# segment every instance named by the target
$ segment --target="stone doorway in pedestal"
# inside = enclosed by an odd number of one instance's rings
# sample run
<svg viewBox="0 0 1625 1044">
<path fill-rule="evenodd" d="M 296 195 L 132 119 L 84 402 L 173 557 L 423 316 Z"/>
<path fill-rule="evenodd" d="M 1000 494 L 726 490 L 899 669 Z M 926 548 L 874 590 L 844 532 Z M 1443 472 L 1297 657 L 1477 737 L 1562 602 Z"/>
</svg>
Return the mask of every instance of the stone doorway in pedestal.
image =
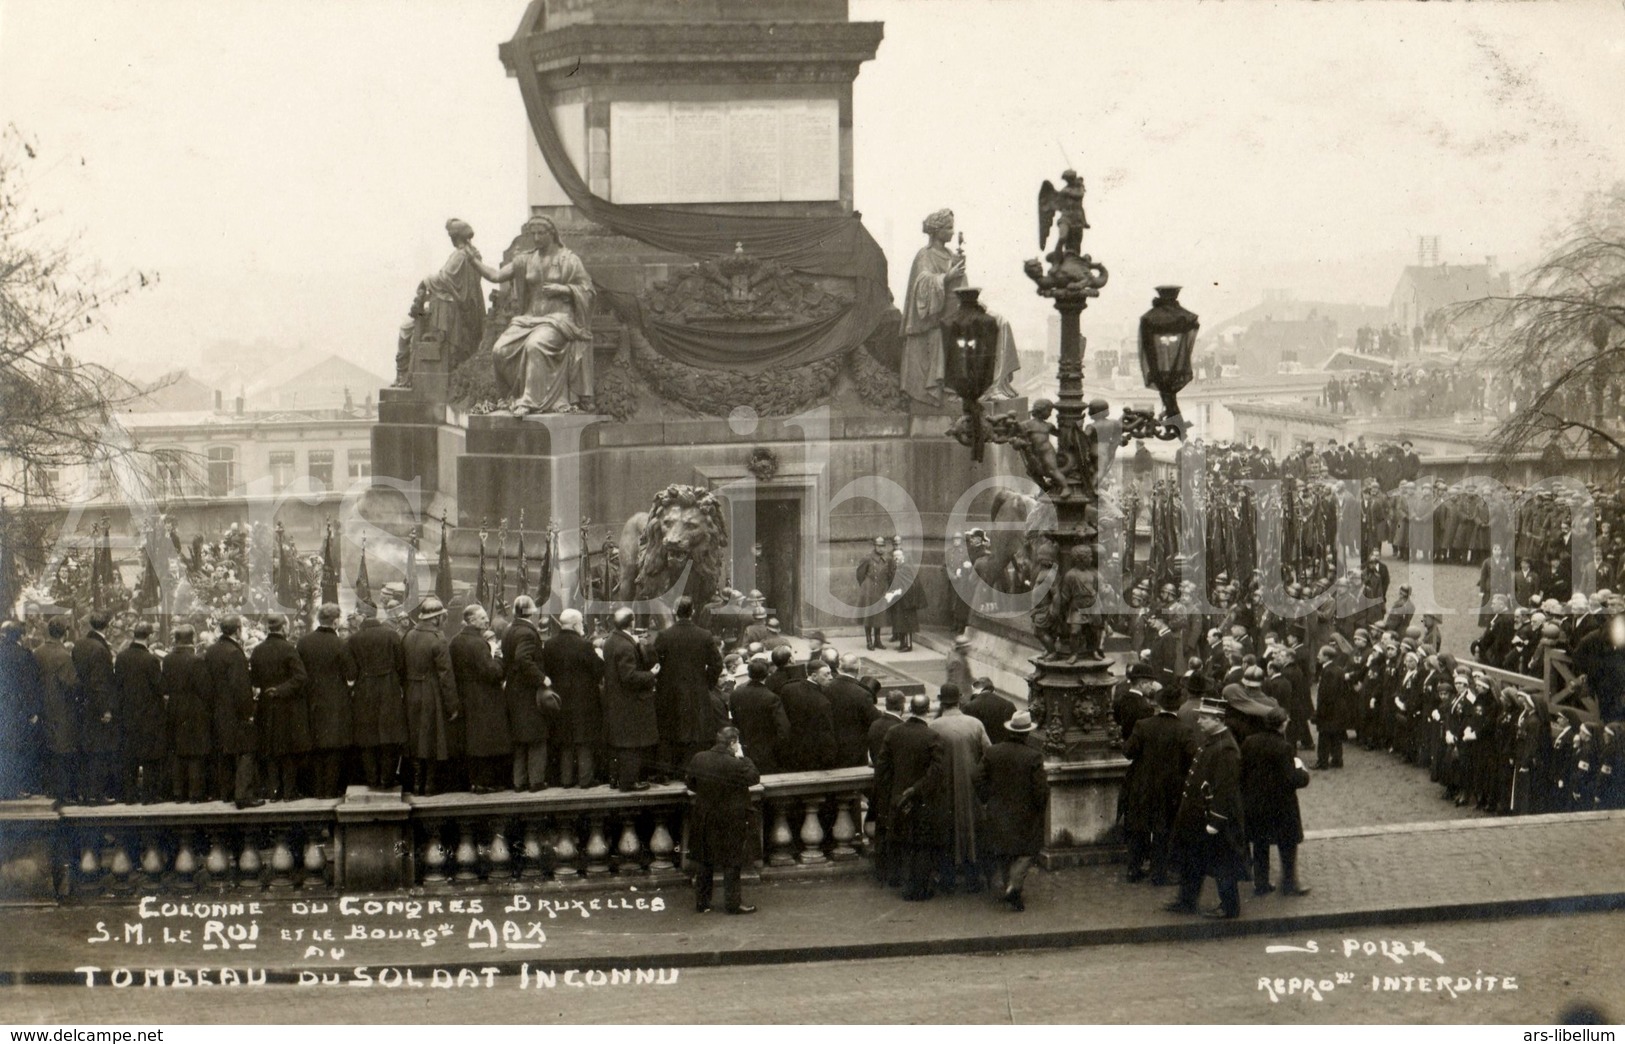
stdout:
<svg viewBox="0 0 1625 1044">
<path fill-rule="evenodd" d="M 763 593 L 770 612 L 778 616 L 784 634 L 797 634 L 801 627 L 801 582 L 802 536 L 801 531 L 802 505 L 799 495 L 759 497 L 752 502 L 755 508 L 755 545 L 751 550 L 755 566 L 755 584 Z"/>
</svg>

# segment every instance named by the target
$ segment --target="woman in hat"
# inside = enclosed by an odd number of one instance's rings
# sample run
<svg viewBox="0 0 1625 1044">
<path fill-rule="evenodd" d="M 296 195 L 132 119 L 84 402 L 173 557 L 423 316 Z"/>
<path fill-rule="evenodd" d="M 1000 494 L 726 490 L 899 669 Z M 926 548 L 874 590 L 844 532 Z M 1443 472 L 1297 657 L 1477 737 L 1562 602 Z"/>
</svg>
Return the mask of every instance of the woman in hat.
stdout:
<svg viewBox="0 0 1625 1044">
<path fill-rule="evenodd" d="M 985 753 L 974 775 L 976 792 L 983 804 L 985 843 L 995 868 L 990 875 L 990 884 L 1004 883 L 1000 898 L 1018 912 L 1025 909 L 1023 894 L 1024 880 L 1044 842 L 1048 782 L 1041 752 L 1026 743 L 1026 736 L 1036 728 L 1028 711 L 1019 711 L 1004 725 L 1005 736 Z"/>
</svg>

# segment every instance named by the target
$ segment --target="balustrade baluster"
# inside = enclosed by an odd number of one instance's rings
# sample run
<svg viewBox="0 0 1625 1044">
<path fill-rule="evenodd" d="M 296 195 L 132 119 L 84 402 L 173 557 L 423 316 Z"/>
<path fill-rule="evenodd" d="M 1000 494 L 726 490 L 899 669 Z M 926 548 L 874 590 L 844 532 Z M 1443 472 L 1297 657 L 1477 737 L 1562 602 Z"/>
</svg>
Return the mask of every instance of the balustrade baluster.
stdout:
<svg viewBox="0 0 1625 1044">
<path fill-rule="evenodd" d="M 667 816 L 663 814 L 655 815 L 654 828 L 648 845 L 652 857 L 649 868 L 653 872 L 673 871 L 677 866 L 673 858 L 676 847 L 673 838 L 667 827 Z"/>
<path fill-rule="evenodd" d="M 819 819 L 819 811 L 823 800 L 821 796 L 806 799 L 804 803 L 804 814 L 800 832 L 800 838 L 802 845 L 800 860 L 803 864 L 817 864 L 825 862 L 827 858 L 822 849 L 825 833 Z"/>
<path fill-rule="evenodd" d="M 833 843 L 829 856 L 834 861 L 849 861 L 857 858 L 859 853 L 853 842 L 858 835 L 854 818 L 854 809 L 858 802 L 857 795 L 838 795 L 835 799 L 836 813 L 831 832 Z"/>
<path fill-rule="evenodd" d="M 288 890 L 294 887 L 293 874 L 297 863 L 289 840 L 290 829 L 285 826 L 279 826 L 272 829 L 273 842 L 270 863 L 271 877 L 270 888 L 274 890 Z"/>
<path fill-rule="evenodd" d="M 195 850 L 196 835 L 194 831 L 187 830 L 180 833 L 173 864 L 174 881 L 172 886 L 176 891 L 187 892 L 193 891 L 197 888 L 196 875 L 199 865 Z"/>
<path fill-rule="evenodd" d="M 553 875 L 556 880 L 572 880 L 581 874 L 577 864 L 580 855 L 577 840 L 577 825 L 574 816 L 560 816 L 555 819 L 556 836 L 553 845 L 555 860 Z"/>
<path fill-rule="evenodd" d="M 795 865 L 794 846 L 794 836 L 789 827 L 787 810 L 791 799 L 784 799 L 771 802 L 772 824 L 769 834 L 768 843 L 769 852 L 768 865 L 776 867 Z"/>
<path fill-rule="evenodd" d="M 622 822 L 622 829 L 616 849 L 618 857 L 616 861 L 617 871 L 624 874 L 635 874 L 645 872 L 641 859 L 643 851 L 643 847 L 636 830 L 635 818 L 629 814 Z"/>
<path fill-rule="evenodd" d="M 488 880 L 492 882 L 506 882 L 512 880 L 514 873 L 512 855 L 506 837 L 508 825 L 500 821 L 493 825 L 492 838 L 487 850 L 488 872 Z"/>
<path fill-rule="evenodd" d="M 149 890 L 157 891 L 162 886 L 162 876 L 165 869 L 165 861 L 156 830 L 149 829 L 142 832 L 140 864 L 143 879 L 142 884 Z"/>
<path fill-rule="evenodd" d="M 204 859 L 205 882 L 213 889 L 223 890 L 229 887 L 232 862 L 225 843 L 226 829 L 213 829 L 208 832 L 210 847 Z"/>
<path fill-rule="evenodd" d="M 543 877 L 545 871 L 543 855 L 543 846 L 537 821 L 533 819 L 525 819 L 522 823 L 522 837 L 519 864 L 519 877 L 523 880 L 533 880 Z"/>
<path fill-rule="evenodd" d="M 87 839 L 82 844 L 82 849 L 78 867 L 81 888 L 86 892 L 95 893 L 104 891 L 106 883 L 101 864 L 99 853 L 94 841 Z"/>
<path fill-rule="evenodd" d="M 459 820 L 457 826 L 459 839 L 455 852 L 457 869 L 453 880 L 461 885 L 479 881 L 479 855 L 474 839 L 474 828 L 471 820 Z"/>
<path fill-rule="evenodd" d="M 262 872 L 263 864 L 257 838 L 257 830 L 245 830 L 243 836 L 243 845 L 238 861 L 237 883 L 239 887 L 257 890 L 264 887 Z"/>
<path fill-rule="evenodd" d="M 302 863 L 305 872 L 301 881 L 301 888 L 319 888 L 326 885 L 327 857 L 319 827 L 307 827 Z"/>
<path fill-rule="evenodd" d="M 610 850 L 604 834 L 606 815 L 599 813 L 589 815 L 589 835 L 585 850 L 586 862 L 585 874 L 589 877 L 605 876 L 611 872 L 609 861 Z"/>
<path fill-rule="evenodd" d="M 447 857 L 442 840 L 443 822 L 431 821 L 425 825 L 425 836 L 422 859 L 424 869 L 422 882 L 427 886 L 445 886 L 449 880 L 446 871 Z"/>
<path fill-rule="evenodd" d="M 131 894 L 135 890 L 136 884 L 131 878 L 135 865 L 130 857 L 126 842 L 122 837 L 113 837 L 110 848 L 104 851 L 104 865 L 110 876 L 112 893 L 119 895 Z"/>
</svg>

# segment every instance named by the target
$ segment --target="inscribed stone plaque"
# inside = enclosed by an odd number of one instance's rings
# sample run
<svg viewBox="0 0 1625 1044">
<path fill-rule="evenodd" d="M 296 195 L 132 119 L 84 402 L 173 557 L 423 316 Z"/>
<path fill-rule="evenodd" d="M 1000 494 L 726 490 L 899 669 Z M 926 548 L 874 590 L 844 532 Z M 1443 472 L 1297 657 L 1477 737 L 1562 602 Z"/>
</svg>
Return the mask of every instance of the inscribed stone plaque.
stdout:
<svg viewBox="0 0 1625 1044">
<path fill-rule="evenodd" d="M 611 199 L 621 203 L 664 203 L 797 201 L 839 199 L 839 157 L 838 104 L 832 99 L 796 100 L 766 99 L 719 102 L 613 102 L 610 115 Z"/>
</svg>

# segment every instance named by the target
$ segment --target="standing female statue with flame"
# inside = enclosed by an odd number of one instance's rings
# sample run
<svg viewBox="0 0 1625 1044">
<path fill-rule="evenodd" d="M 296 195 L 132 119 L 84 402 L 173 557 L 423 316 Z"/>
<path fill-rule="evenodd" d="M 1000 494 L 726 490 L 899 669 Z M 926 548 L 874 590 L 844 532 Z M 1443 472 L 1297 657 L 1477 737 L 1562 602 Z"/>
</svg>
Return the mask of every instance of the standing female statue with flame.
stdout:
<svg viewBox="0 0 1625 1044">
<path fill-rule="evenodd" d="M 578 257 L 563 245 L 552 220 L 536 215 L 524 225 L 533 240 L 533 249 L 517 252 L 511 262 L 496 270 L 474 255 L 473 262 L 485 279 L 498 283 L 513 282 L 515 316 L 491 348 L 498 386 L 516 414 L 585 411 L 592 409 L 591 310 L 594 290 L 592 280 Z"/>
<path fill-rule="evenodd" d="M 910 271 L 903 311 L 904 342 L 901 367 L 901 387 L 912 399 L 935 405 L 940 403 L 944 376 L 944 366 L 941 324 L 952 317 L 958 303 L 952 292 L 966 281 L 964 256 L 950 251 L 948 245 L 954 232 L 954 214 L 944 207 L 925 218 L 921 227 L 930 240 L 917 254 Z"/>
</svg>

